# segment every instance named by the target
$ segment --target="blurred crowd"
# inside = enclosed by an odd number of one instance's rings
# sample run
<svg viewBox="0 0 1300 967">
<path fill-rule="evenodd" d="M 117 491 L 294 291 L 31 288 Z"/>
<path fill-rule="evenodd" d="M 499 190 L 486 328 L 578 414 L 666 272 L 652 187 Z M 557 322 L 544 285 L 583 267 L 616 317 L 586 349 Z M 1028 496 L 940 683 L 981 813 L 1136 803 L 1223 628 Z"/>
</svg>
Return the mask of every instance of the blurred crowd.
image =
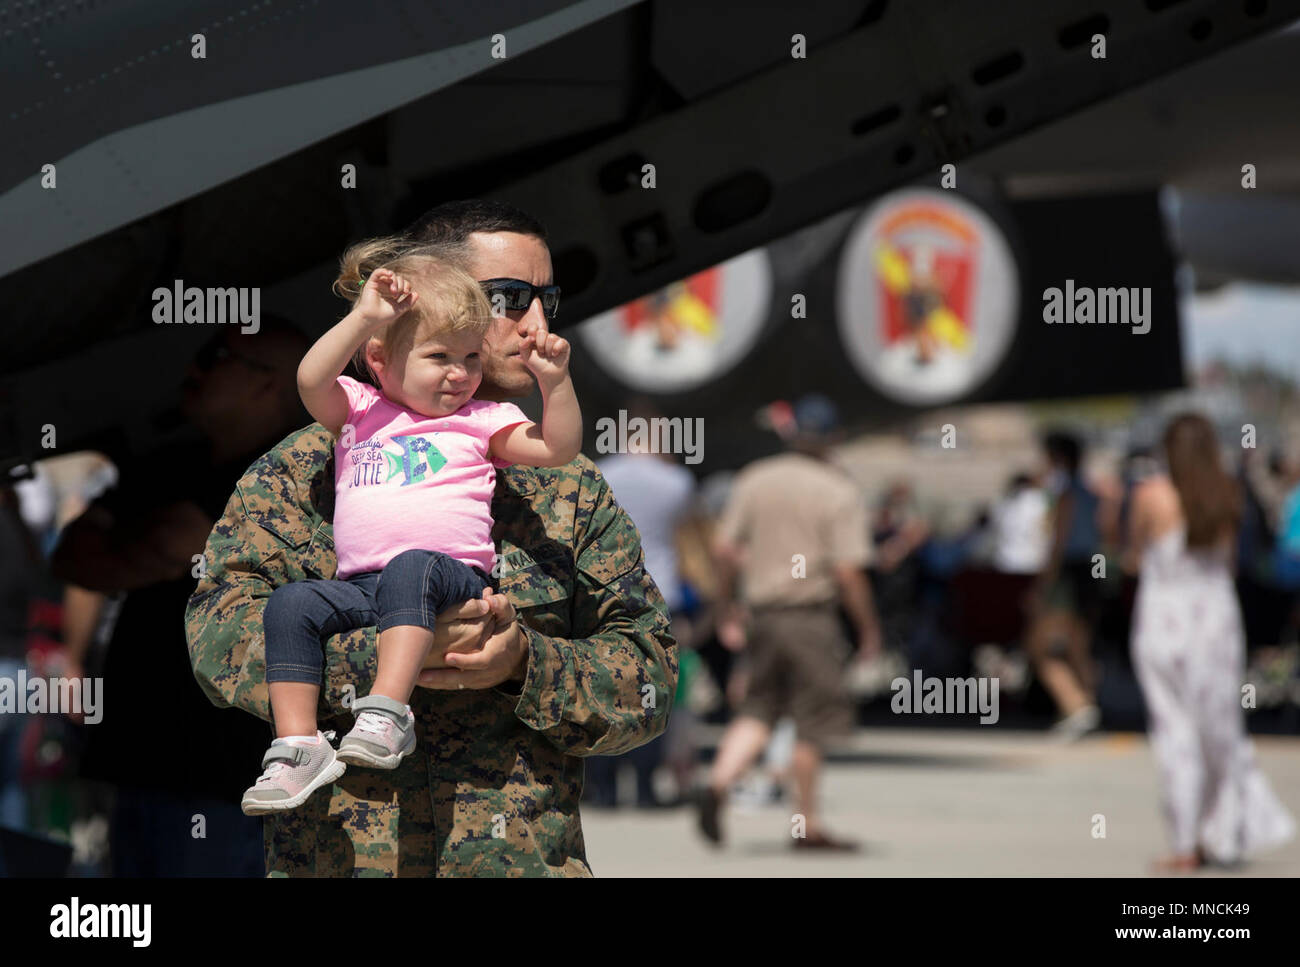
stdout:
<svg viewBox="0 0 1300 967">
<path fill-rule="evenodd" d="M 1001 496 L 979 507 L 967 524 L 954 528 L 943 504 L 919 499 L 912 479 L 897 478 L 875 493 L 863 492 L 871 559 L 864 568 L 882 647 L 861 661 L 842 662 L 860 724 L 891 725 L 890 682 L 918 670 L 926 677 L 997 677 L 1001 688 L 1003 726 L 1050 729 L 1054 738 L 1069 742 L 1099 728 L 1142 730 L 1147 713 L 1130 653 L 1141 559 L 1134 547 L 1134 496 L 1143 483 L 1167 471 L 1158 447 L 1133 447 L 1106 473 L 1085 474 L 1086 446 L 1080 434 L 1049 427 L 1039 439 L 1040 458 L 1010 473 Z M 648 569 L 666 592 L 681 653 L 681 679 L 669 734 L 638 751 L 634 767 L 589 761 L 587 798 L 594 805 L 680 806 L 691 797 L 695 744 L 686 736 L 700 724 L 717 726 L 731 720 L 746 698 L 752 654 L 728 647 L 719 633 L 719 564 L 714 536 L 738 475 L 727 471 L 694 483 L 671 455 L 639 454 L 605 459 L 614 492 L 642 531 Z M 1235 587 L 1241 610 L 1257 727 L 1294 734 L 1300 724 L 1300 448 L 1223 450 L 1241 498 L 1241 516 L 1234 538 Z M 766 747 L 766 769 L 755 770 L 735 792 L 741 800 L 760 803 L 784 797 L 795 731 L 789 717 L 780 719 Z M 838 608 L 846 639 L 857 638 L 852 617 L 841 601 Z M 783 411 L 780 407 L 766 421 L 777 429 Z M 620 768 L 627 783 L 615 785 Z"/>
<path fill-rule="evenodd" d="M 218 341 L 203 351 L 190 374 L 187 406 L 160 423 L 160 443 L 147 462 L 87 452 L 38 462 L 30 477 L 0 485 L 0 676 L 104 676 L 113 729 L 81 724 L 75 716 L 0 714 L 0 835 L 27 835 L 65 846 L 70 870 L 92 875 L 259 874 L 261 826 L 221 799 L 220 785 L 239 786 L 219 764 L 183 788 L 156 788 L 149 779 L 159 759 L 127 754 L 131 729 L 145 728 L 155 696 L 181 697 L 201 725 L 225 730 L 232 778 L 265 744 L 263 725 L 240 712 L 215 710 L 191 677 L 182 648 L 182 610 L 192 582 L 186 548 L 210 529 L 242 468 L 302 417 L 276 389 L 285 374 Z M 919 500 L 913 480 L 897 478 L 874 494 L 856 488 L 862 513 L 840 509 L 828 547 L 853 565 L 825 585 L 845 641 L 857 647 L 833 655 L 858 724 L 890 725 L 890 682 L 900 675 L 996 677 L 1001 682 L 1004 726 L 1044 727 L 1066 741 L 1101 727 L 1143 729 L 1145 709 L 1129 649 L 1140 562 L 1133 549 L 1135 493 L 1165 469 L 1158 449 L 1133 449 L 1108 476 L 1085 475 L 1085 448 L 1079 436 L 1055 429 L 1042 435 L 1040 460 L 1012 471 L 1001 494 L 958 531 L 940 526 L 934 503 Z M 726 561 L 728 536 L 740 542 L 738 472 L 697 479 L 677 455 L 634 452 L 596 457 L 609 485 L 640 531 L 647 568 L 665 596 L 679 648 L 680 674 L 668 728 L 661 737 L 625 756 L 587 759 L 585 806 L 663 808 L 699 800 L 702 730 L 734 725 L 739 711 L 766 716 L 762 732 L 724 734 L 711 783 L 739 802 L 780 800 L 791 785 L 808 795 L 821 760 L 802 735 L 816 719 L 768 693 L 782 672 L 742 641 L 743 561 Z M 1242 509 L 1232 557 L 1259 706 L 1281 732 L 1297 729 L 1297 641 L 1300 637 L 1300 452 L 1243 450 L 1225 465 L 1238 484 Z M 245 400 L 243 419 L 264 431 L 215 449 L 204 435 L 202 407 L 235 406 L 219 390 L 231 367 L 267 374 L 266 395 Z M 805 451 L 835 469 L 833 407 L 805 401 L 801 409 L 778 405 L 767 414 L 768 425 L 789 444 L 810 419 L 826 448 Z M 149 843 L 165 825 L 185 825 L 199 812 L 214 824 L 204 850 L 186 858 L 154 855 Z M 189 466 L 188 482 L 159 507 L 155 482 L 160 468 Z M 150 507 L 134 506 L 128 495 L 147 470 Z M 299 339 L 285 336 L 282 371 L 300 354 Z M 746 484 L 745 499 L 763 512 L 762 486 Z M 157 553 L 178 533 L 173 557 L 149 561 L 140 555 Z M 214 425 L 230 426 L 237 415 L 228 407 L 210 415 Z M 160 755 L 187 757 L 182 736 Z M 120 543 L 127 525 L 137 531 L 135 550 Z M 258 422 L 281 399 L 280 419 Z M 166 668 L 152 662 L 164 650 L 174 659 Z M 842 846 L 828 832 L 815 842 Z"/>
<path fill-rule="evenodd" d="M 267 742 L 267 726 L 246 713 L 215 708 L 194 679 L 187 655 L 183 618 L 206 540 L 247 466 L 291 430 L 309 422 L 297 398 L 294 374 L 307 338 L 287 321 L 264 315 L 254 354 L 235 330 L 225 330 L 203 344 L 188 364 L 177 402 L 149 415 L 134 439 L 105 439 L 106 451 L 74 452 L 34 462 L 0 485 L 0 812 L 0 875 L 69 873 L 113 876 L 263 875 L 262 823 L 241 813 L 235 793 Z M 28 709 L 21 678 L 102 681 L 102 687 L 81 688 L 84 714 Z M 183 727 L 159 727 L 162 708 Z M 91 719 L 88 694 L 101 706 Z M 3 705 L 6 686 L 13 710 Z"/>
</svg>

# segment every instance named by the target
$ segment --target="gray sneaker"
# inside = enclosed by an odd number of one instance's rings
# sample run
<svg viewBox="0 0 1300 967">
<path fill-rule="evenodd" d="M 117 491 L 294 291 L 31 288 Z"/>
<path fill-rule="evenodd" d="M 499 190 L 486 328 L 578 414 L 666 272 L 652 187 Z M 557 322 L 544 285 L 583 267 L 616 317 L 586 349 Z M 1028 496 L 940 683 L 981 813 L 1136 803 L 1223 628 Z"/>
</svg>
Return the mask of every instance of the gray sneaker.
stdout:
<svg viewBox="0 0 1300 967">
<path fill-rule="evenodd" d="M 243 795 L 240 806 L 246 815 L 259 815 L 298 808 L 317 789 L 331 783 L 342 775 L 346 768 L 329 742 L 336 734 L 317 731 L 318 744 L 292 743 L 285 739 L 275 739 L 261 761 L 265 772 Z"/>
<path fill-rule="evenodd" d="M 416 743 L 414 728 L 414 717 L 408 706 L 384 696 L 372 695 L 356 701 L 352 707 L 357 719 L 353 728 L 340 742 L 338 758 L 348 764 L 378 769 L 394 769 L 413 749 Z"/>
</svg>

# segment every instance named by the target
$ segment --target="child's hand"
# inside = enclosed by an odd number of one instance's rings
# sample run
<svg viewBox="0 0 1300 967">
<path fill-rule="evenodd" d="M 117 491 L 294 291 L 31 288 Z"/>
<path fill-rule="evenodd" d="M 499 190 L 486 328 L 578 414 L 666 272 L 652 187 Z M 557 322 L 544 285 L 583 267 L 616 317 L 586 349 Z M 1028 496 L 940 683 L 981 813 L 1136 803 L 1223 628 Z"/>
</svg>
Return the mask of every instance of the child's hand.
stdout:
<svg viewBox="0 0 1300 967">
<path fill-rule="evenodd" d="M 562 382 L 568 375 L 568 364 L 570 353 L 570 346 L 567 340 L 550 332 L 538 339 L 538 327 L 532 326 L 521 343 L 520 353 L 525 365 L 534 375 L 542 387 L 550 388 Z"/>
<path fill-rule="evenodd" d="M 419 299 L 418 293 L 413 291 L 408 280 L 388 269 L 379 269 L 372 273 L 366 282 L 356 309 L 365 320 L 377 329 L 386 327 L 410 309 Z"/>
</svg>

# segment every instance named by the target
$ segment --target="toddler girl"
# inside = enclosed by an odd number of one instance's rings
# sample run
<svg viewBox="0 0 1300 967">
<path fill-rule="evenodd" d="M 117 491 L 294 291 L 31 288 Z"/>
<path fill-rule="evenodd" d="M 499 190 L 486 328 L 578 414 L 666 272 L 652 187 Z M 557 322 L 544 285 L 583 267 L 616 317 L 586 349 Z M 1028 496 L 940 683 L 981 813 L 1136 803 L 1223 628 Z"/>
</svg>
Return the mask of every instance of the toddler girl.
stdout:
<svg viewBox="0 0 1300 967">
<path fill-rule="evenodd" d="M 336 580 L 306 580 L 276 588 L 264 611 L 266 674 L 277 737 L 262 760 L 265 772 L 242 796 L 243 812 L 252 815 L 297 808 L 317 789 L 336 780 L 349 764 L 392 770 L 415 746 L 414 721 L 408 701 L 434 639 L 435 616 L 457 603 L 482 596 L 495 562 L 490 508 L 498 468 L 512 463 L 559 467 L 576 457 L 581 444 L 581 416 L 568 372 L 569 343 L 557 336 L 529 332 L 521 345 L 521 359 L 537 379 L 545 407 L 542 424 L 531 423 L 515 405 L 473 399 L 482 377 L 481 354 L 484 335 L 495 320 L 481 286 L 439 248 L 402 249 L 399 240 L 387 239 L 356 246 L 346 253 L 336 286 L 364 281 L 348 315 L 313 344 L 298 368 L 298 388 L 307 411 L 336 436 L 334 538 L 339 563 Z M 316 723 L 325 642 L 331 635 L 369 625 L 377 626 L 378 672 L 369 695 L 354 702 L 355 725 L 335 751 Z M 340 375 L 350 357 L 365 367 L 380 388 Z"/>
</svg>

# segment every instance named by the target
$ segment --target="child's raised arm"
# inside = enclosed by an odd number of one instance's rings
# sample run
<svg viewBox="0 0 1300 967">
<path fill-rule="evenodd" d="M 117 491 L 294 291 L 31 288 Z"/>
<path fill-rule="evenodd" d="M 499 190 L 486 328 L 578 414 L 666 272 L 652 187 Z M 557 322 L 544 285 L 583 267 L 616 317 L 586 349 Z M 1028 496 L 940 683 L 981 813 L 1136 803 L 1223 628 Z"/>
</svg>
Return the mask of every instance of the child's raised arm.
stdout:
<svg viewBox="0 0 1300 967">
<path fill-rule="evenodd" d="M 527 334 L 521 347 L 521 355 L 526 365 L 536 378 L 543 398 L 543 423 L 519 423 L 501 430 L 491 437 L 490 452 L 494 457 L 514 463 L 544 467 L 562 466 L 573 460 L 580 452 L 582 441 L 582 417 L 568 368 L 570 347 L 566 339 L 550 333 L 538 341 L 535 329 Z"/>
<path fill-rule="evenodd" d="M 357 303 L 348 315 L 319 338 L 302 359 L 297 370 L 297 385 L 302 402 L 311 415 L 334 434 L 338 435 L 349 414 L 348 397 L 337 379 L 358 347 L 413 306 L 418 299 L 418 293 L 412 291 L 409 282 L 389 269 L 378 269 L 367 280 Z"/>
</svg>

